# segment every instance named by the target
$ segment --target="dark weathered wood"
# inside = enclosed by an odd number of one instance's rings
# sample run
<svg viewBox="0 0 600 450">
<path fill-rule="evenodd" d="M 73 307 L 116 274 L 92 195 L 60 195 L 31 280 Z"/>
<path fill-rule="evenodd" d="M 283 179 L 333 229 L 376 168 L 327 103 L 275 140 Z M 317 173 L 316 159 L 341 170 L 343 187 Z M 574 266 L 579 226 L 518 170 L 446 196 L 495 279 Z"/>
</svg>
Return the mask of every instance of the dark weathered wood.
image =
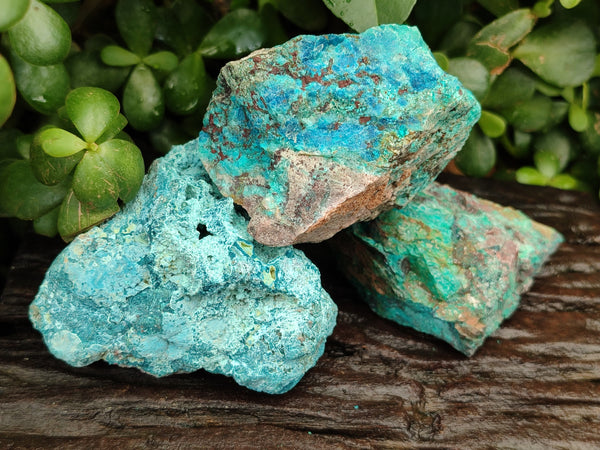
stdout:
<svg viewBox="0 0 600 450">
<path fill-rule="evenodd" d="M 417 447 L 600 448 L 600 210 L 591 196 L 542 188 L 446 176 L 450 184 L 504 204 L 516 206 L 534 218 L 559 229 L 568 240 L 551 259 L 518 310 L 472 359 L 466 358 L 442 342 L 374 316 L 332 268 L 331 257 L 318 246 L 304 247 L 322 267 L 325 286 L 339 306 L 338 324 L 321 360 L 290 393 L 279 396 L 261 394 L 239 387 L 231 379 L 202 372 L 157 379 L 134 370 L 97 363 L 85 368 L 72 368 L 51 356 L 26 318 L 27 308 L 47 266 L 61 244 L 35 237 L 30 238 L 16 260 L 0 304 L 0 448 L 37 447 L 73 448 L 300 447 Z"/>
</svg>

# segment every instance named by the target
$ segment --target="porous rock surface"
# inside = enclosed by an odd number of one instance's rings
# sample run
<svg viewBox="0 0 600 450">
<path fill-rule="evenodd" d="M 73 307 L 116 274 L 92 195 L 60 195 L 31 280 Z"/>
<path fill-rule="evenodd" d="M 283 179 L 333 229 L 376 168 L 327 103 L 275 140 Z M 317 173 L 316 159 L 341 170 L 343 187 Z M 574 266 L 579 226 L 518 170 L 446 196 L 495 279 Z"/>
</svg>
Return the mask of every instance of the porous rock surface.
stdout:
<svg viewBox="0 0 600 450">
<path fill-rule="evenodd" d="M 480 113 L 479 105 L 471 93 L 462 87 L 458 80 L 440 68 L 416 28 L 397 25 L 382 25 L 358 34 L 300 36 L 274 48 L 258 50 L 244 59 L 228 63 L 221 71 L 200 135 L 200 157 L 210 176 L 221 192 L 245 208 L 250 216 L 249 232 L 259 242 L 273 246 L 323 241 L 354 222 L 373 218 L 395 204 L 404 205 L 439 173 L 462 146 Z"/>
<path fill-rule="evenodd" d="M 137 197 L 110 221 L 79 236 L 58 256 L 50 268 L 30 309 L 30 318 L 55 356 L 74 366 L 83 366 L 102 359 L 110 363 L 138 368 L 157 377 L 201 369 L 231 376 L 240 384 L 259 391 L 281 393 L 291 389 L 323 353 L 326 338 L 334 327 L 337 308 L 321 286 L 319 271 L 301 252 L 292 248 L 272 248 L 256 244 L 248 234 L 246 219 L 235 211 L 232 201 L 219 195 L 211 184 L 198 159 L 197 140 L 176 148 L 153 164 Z"/>
<path fill-rule="evenodd" d="M 466 355 L 472 355 L 483 342 L 517 308 L 521 294 L 528 290 L 544 262 L 556 249 L 564 238 L 554 229 L 534 221 L 517 211 L 434 182 L 403 208 L 395 208 L 384 213 L 371 222 L 357 224 L 333 240 L 333 244 L 340 253 L 340 266 L 375 312 L 398 323 L 435 336 L 448 342 Z"/>
</svg>

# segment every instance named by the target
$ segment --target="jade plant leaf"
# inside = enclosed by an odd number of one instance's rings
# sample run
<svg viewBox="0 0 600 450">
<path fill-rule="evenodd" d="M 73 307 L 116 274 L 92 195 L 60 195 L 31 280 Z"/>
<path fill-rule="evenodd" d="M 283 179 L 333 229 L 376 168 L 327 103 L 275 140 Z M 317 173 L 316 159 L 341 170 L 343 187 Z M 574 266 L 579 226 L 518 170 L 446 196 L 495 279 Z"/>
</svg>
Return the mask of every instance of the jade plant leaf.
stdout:
<svg viewBox="0 0 600 450">
<path fill-rule="evenodd" d="M 57 222 L 60 209 L 60 206 L 58 206 L 49 212 L 33 220 L 33 225 L 34 231 L 38 234 L 49 237 L 53 237 L 58 233 L 57 226 Z"/>
<path fill-rule="evenodd" d="M 210 96 L 211 84 L 206 73 L 202 57 L 197 53 L 192 53 L 186 57 L 174 71 L 165 79 L 164 88 L 165 102 L 168 109 L 177 114 L 185 115 L 194 111 L 203 97 Z"/>
<path fill-rule="evenodd" d="M 495 79 L 482 103 L 486 108 L 499 109 L 511 107 L 520 102 L 528 100 L 534 95 L 536 87 L 536 83 L 533 78 L 522 70 L 517 68 L 510 67 Z"/>
<path fill-rule="evenodd" d="M 531 32 L 536 21 L 536 16 L 528 9 L 519 9 L 506 14 L 490 23 L 480 30 L 473 38 L 468 49 L 467 56 L 471 56 L 477 59 L 485 65 L 492 75 L 498 75 L 504 71 L 509 65 L 511 60 L 510 49 Z"/>
<path fill-rule="evenodd" d="M 118 114 L 115 118 L 105 129 L 102 135 L 96 139 L 96 144 L 100 145 L 102 143 L 109 140 L 114 138 L 124 129 L 128 122 L 124 115 Z"/>
<path fill-rule="evenodd" d="M 57 12 L 47 5 L 36 0 L 30 0 L 29 8 L 23 18 L 10 28 L 8 32 L 12 49 L 22 58 L 32 64 L 42 66 L 56 64 L 66 58 L 71 46 L 71 33 L 68 25 Z"/>
<path fill-rule="evenodd" d="M 0 53 L 0 127 L 5 123 L 12 113 L 16 100 L 16 88 L 14 78 L 10 66 L 4 57 Z"/>
<path fill-rule="evenodd" d="M 147 56 L 143 59 L 143 63 L 155 69 L 167 72 L 171 72 L 176 68 L 178 64 L 178 60 L 177 56 L 173 53 L 169 51 L 160 51 Z"/>
<path fill-rule="evenodd" d="M 596 41 L 593 33 L 584 22 L 563 22 L 541 26 L 532 32 L 514 51 L 514 56 L 522 62 L 541 78 L 551 84 L 562 87 L 579 85 L 590 78 L 594 70 L 596 54 Z"/>
<path fill-rule="evenodd" d="M 482 177 L 488 174 L 494 166 L 496 162 L 496 150 L 492 140 L 482 133 L 479 128 L 475 127 L 472 131 L 464 146 L 459 152 L 454 160 L 457 166 L 465 175 L 477 177 Z"/>
<path fill-rule="evenodd" d="M 102 62 L 99 51 L 85 50 L 78 52 L 73 52 L 64 62 L 70 77 L 71 88 L 75 88 L 87 86 L 94 86 L 105 89 L 112 92 L 116 92 L 125 81 L 130 71 L 129 67 L 110 66 Z"/>
<path fill-rule="evenodd" d="M 143 64 L 139 64 L 133 70 L 125 86 L 122 100 L 124 113 L 127 119 L 133 128 L 140 131 L 147 131 L 156 127 L 162 120 L 164 116 L 164 100 L 161 88 L 150 68 Z"/>
<path fill-rule="evenodd" d="M 118 182 L 114 173 L 104 160 L 99 151 L 87 151 L 76 167 L 73 178 L 73 190 L 78 198 L 88 209 L 101 210 L 105 209 L 116 203 L 119 196 L 119 191 Z"/>
<path fill-rule="evenodd" d="M 30 0 L 0 0 L 0 32 L 6 31 L 20 20 L 21 20 L 27 11 L 29 6 Z"/>
<path fill-rule="evenodd" d="M 71 189 L 65 197 L 60 207 L 57 223 L 57 229 L 62 238 L 67 242 L 71 241 L 74 237 L 81 233 L 111 217 L 119 211 L 119 207 L 116 202 L 104 209 L 100 210 L 91 209 L 79 201 L 77 197 Z"/>
<path fill-rule="evenodd" d="M 518 169 L 515 174 L 515 177 L 518 182 L 523 184 L 545 186 L 548 182 L 548 177 L 539 172 L 535 167 L 525 166 Z"/>
<path fill-rule="evenodd" d="M 56 158 L 49 155 L 42 149 L 41 140 L 41 135 L 45 129 L 45 127 L 35 135 L 31 146 L 30 155 L 30 163 L 35 177 L 42 183 L 48 185 L 56 185 L 66 179 L 83 156 L 84 151 L 79 152 L 67 157 Z"/>
<path fill-rule="evenodd" d="M 486 9 L 497 17 L 500 17 L 514 10 L 518 9 L 519 5 L 518 0 L 478 0 L 476 1 Z"/>
<path fill-rule="evenodd" d="M 151 49 L 157 24 L 158 15 L 157 10 L 152 0 L 118 0 L 115 11 L 116 22 L 121 36 L 131 51 L 141 57 L 146 56 Z"/>
<path fill-rule="evenodd" d="M 118 196 L 125 202 L 132 200 L 140 187 L 144 176 L 145 170 L 143 158 L 140 149 L 132 143 L 124 140 L 117 139 L 113 139 L 102 144 L 98 149 L 98 154 L 107 170 L 111 171 L 116 179 L 119 191 Z"/>
<path fill-rule="evenodd" d="M 487 93 L 490 82 L 490 76 L 485 66 L 480 62 L 474 58 L 462 57 L 450 59 L 447 72 L 457 77 L 465 87 L 471 91 L 480 102 L 483 99 Z"/>
<path fill-rule="evenodd" d="M 518 130 L 526 132 L 532 132 L 539 131 L 546 127 L 551 122 L 552 116 L 553 102 L 547 97 L 536 93 L 532 98 L 519 103 L 510 108 L 502 110 L 503 116 Z"/>
<path fill-rule="evenodd" d="M 434 48 L 440 48 L 437 44 L 442 36 L 457 22 L 463 17 L 463 0 L 446 0 L 442 1 L 436 0 L 420 0 L 416 2 L 410 14 L 410 23 L 418 27 L 425 41 Z"/>
<path fill-rule="evenodd" d="M 40 133 L 40 141 L 42 149 L 49 155 L 56 158 L 71 156 L 72 155 L 79 152 L 87 147 L 87 143 L 73 134 L 65 130 L 58 128 L 52 127 L 47 129 L 46 129 Z"/>
<path fill-rule="evenodd" d="M 554 155 L 557 162 L 557 169 L 556 173 L 563 171 L 566 167 L 573 155 L 573 151 L 571 143 L 568 136 L 563 131 L 555 129 L 537 136 L 536 137 L 533 142 L 533 146 L 536 151 L 534 155 L 534 160 L 536 154 L 542 152 Z M 538 170 L 543 173 L 543 172 L 538 166 Z"/>
<path fill-rule="evenodd" d="M 485 135 L 491 138 L 495 138 L 499 137 L 503 135 L 506 129 L 506 123 L 505 119 L 501 116 L 492 112 L 486 110 L 482 110 L 480 119 L 478 123 L 481 129 Z"/>
<path fill-rule="evenodd" d="M 373 26 L 389 23 L 403 23 L 409 16 L 417 0 L 324 0 L 325 5 L 332 11 L 334 15 L 340 18 L 356 31 L 361 32 Z"/>
<path fill-rule="evenodd" d="M 209 31 L 200 44 L 198 50 L 203 56 L 221 59 L 234 59 L 253 51 L 263 46 L 267 38 L 267 32 L 266 27 L 259 14 L 255 11 L 248 9 L 243 8 L 232 11 L 219 20 Z"/>
<path fill-rule="evenodd" d="M 32 220 L 45 214 L 60 204 L 67 191 L 70 179 L 54 186 L 48 186 L 39 182 L 35 177 L 28 161 L 24 160 L 16 160 L 2 168 L 0 175 L 0 209 L 15 217 L 25 220 Z"/>
<path fill-rule="evenodd" d="M 69 91 L 69 76 L 64 64 L 60 64 L 41 66 L 28 63 L 13 52 L 11 54 L 11 64 L 17 89 L 25 101 L 33 108 L 37 111 L 43 114 L 52 114 L 64 104 L 65 97 Z"/>
<path fill-rule="evenodd" d="M 588 125 L 588 116 L 586 110 L 579 105 L 575 103 L 571 103 L 569 106 L 568 115 L 568 121 L 572 129 L 578 132 L 582 132 L 587 129 Z"/>
<path fill-rule="evenodd" d="M 120 67 L 126 67 L 138 64 L 141 60 L 139 56 L 132 52 L 119 46 L 115 45 L 108 45 L 102 49 L 100 54 L 102 62 L 104 62 L 106 65 Z"/>
<path fill-rule="evenodd" d="M 102 134 L 106 129 L 119 115 L 120 105 L 118 99 L 110 92 L 100 88 L 92 87 L 81 87 L 71 91 L 67 96 L 65 102 L 66 111 L 69 118 L 87 143 L 95 142 Z"/>
</svg>

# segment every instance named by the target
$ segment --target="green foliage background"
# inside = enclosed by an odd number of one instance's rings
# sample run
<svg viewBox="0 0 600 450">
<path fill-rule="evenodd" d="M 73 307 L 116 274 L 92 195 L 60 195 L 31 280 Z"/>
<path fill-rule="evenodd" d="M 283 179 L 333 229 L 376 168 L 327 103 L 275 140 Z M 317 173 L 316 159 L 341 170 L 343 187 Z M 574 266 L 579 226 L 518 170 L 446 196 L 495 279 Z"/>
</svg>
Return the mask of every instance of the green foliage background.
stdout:
<svg viewBox="0 0 600 450">
<path fill-rule="evenodd" d="M 65 240 L 114 214 L 123 202 L 133 197 L 141 180 L 141 154 L 146 164 L 175 145 L 196 137 L 220 67 L 259 48 L 273 46 L 301 33 L 359 32 L 377 24 L 405 22 L 418 27 L 443 69 L 458 77 L 483 105 L 482 117 L 454 164 L 454 169 L 471 176 L 491 176 L 523 182 L 598 193 L 600 162 L 600 4 L 595 0 L 169 0 L 44 0 L 0 0 L 0 217 L 3 245 L 0 249 L 0 272 L 6 271 L 15 238 L 24 230 L 22 219 L 30 220 L 36 232 L 50 236 L 60 233 Z M 86 87 L 99 88 L 85 106 L 65 107 L 65 101 L 73 90 Z"/>
</svg>

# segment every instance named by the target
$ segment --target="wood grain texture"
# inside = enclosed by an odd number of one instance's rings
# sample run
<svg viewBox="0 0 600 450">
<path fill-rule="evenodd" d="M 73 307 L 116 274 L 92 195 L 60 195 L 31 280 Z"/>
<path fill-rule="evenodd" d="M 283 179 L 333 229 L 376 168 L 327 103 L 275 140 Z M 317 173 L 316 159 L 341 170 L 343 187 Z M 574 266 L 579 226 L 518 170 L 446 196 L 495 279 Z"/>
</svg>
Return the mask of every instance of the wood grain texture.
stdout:
<svg viewBox="0 0 600 450">
<path fill-rule="evenodd" d="M 503 204 L 517 207 L 535 219 L 557 228 L 567 239 L 545 267 L 529 293 L 524 296 L 520 307 L 471 359 L 464 356 L 442 342 L 375 316 L 333 268 L 332 255 L 317 244 L 303 247 L 322 269 L 324 285 L 340 308 L 338 324 L 319 362 L 290 393 L 277 396 L 256 393 L 240 387 L 228 378 L 202 372 L 159 379 L 135 371 L 101 363 L 75 369 L 53 358 L 27 320 L 27 309 L 46 268 L 62 244 L 32 236 L 18 254 L 0 302 L 0 448 L 275 448 L 459 448 L 600 448 L 600 209 L 590 195 L 484 180 L 444 176 L 449 184 Z"/>
</svg>

